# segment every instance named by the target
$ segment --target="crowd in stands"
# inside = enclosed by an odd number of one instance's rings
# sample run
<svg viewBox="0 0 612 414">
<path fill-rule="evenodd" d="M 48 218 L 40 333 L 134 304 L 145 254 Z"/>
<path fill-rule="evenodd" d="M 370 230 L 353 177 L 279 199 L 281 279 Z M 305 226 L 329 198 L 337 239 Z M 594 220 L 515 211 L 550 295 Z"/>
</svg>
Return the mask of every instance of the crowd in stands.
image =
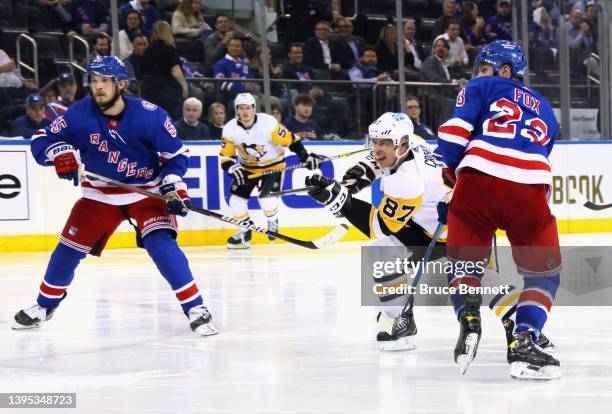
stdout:
<svg viewBox="0 0 612 414">
<path fill-rule="evenodd" d="M 373 88 L 378 83 L 398 80 L 398 44 L 404 60 L 403 74 L 406 80 L 442 83 L 449 87 L 423 87 L 412 90 L 406 108 L 421 135 L 433 138 L 432 129 L 420 121 L 421 107 L 426 106 L 429 121 L 448 116 L 458 89 L 470 79 L 472 63 L 481 46 L 495 40 L 512 38 L 512 0 L 440 0 L 427 2 L 428 8 L 411 8 L 411 1 L 405 1 L 403 29 L 399 34 L 391 15 L 387 2 L 360 1 L 361 12 L 381 15 L 382 19 L 368 21 L 364 14 L 350 19 L 352 1 L 284 1 L 284 11 L 291 16 L 280 20 L 277 0 L 266 0 L 269 49 L 264 50 L 249 33 L 228 16 L 207 9 L 205 0 L 119 0 L 117 43 L 112 46 L 109 0 L 0 0 L 0 8 L 4 14 L 0 21 L 0 135 L 30 137 L 32 132 L 59 116 L 77 99 L 88 93 L 82 86 L 82 74 L 67 64 L 68 36 L 82 36 L 90 45 L 90 56 L 114 54 L 125 61 L 131 80 L 127 93 L 140 96 L 166 109 L 176 122 L 177 129 L 184 139 L 220 139 L 222 125 L 233 116 L 233 100 L 237 93 L 247 91 L 255 95 L 258 103 L 263 102 L 263 52 L 268 56 L 270 80 L 291 80 L 271 83 L 272 113 L 291 130 L 310 140 L 359 138 L 357 132 L 377 116 L 373 107 L 373 94 L 378 92 L 379 102 L 397 102 L 398 92 L 395 87 Z M 565 0 L 561 9 L 557 0 L 530 0 L 528 13 L 530 20 L 528 31 L 533 69 L 555 71 L 559 44 L 557 27 L 567 29 L 573 81 L 584 80 L 588 69 L 595 72 L 599 69 L 591 54 L 597 51 L 597 5 L 595 0 Z M 36 86 L 28 72 L 20 71 L 16 59 L 15 40 L 19 33 L 30 33 L 36 40 L 45 36 L 59 39 L 57 55 L 51 54 L 47 43 L 40 43 L 39 50 L 40 83 Z M 26 50 L 24 60 L 32 59 L 32 54 Z"/>
</svg>

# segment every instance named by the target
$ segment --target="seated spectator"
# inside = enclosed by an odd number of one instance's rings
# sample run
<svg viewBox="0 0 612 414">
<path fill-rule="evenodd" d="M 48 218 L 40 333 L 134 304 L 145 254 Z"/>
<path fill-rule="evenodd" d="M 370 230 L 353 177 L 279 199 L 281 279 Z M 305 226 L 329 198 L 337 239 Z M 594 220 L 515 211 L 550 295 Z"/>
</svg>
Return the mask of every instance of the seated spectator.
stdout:
<svg viewBox="0 0 612 414">
<path fill-rule="evenodd" d="M 231 34 L 232 25 L 228 16 L 220 14 L 216 17 L 215 26 L 215 31 L 208 36 L 204 42 L 206 63 L 211 66 L 215 65 L 226 53 L 228 44 L 232 35 Z"/>
<path fill-rule="evenodd" d="M 261 57 L 262 47 L 258 46 L 254 57 L 250 62 L 251 68 L 253 72 L 253 77 L 259 79 L 264 79 L 262 58 Z M 269 71 L 269 76 L 271 80 L 280 78 L 282 74 L 283 69 L 282 65 L 276 64 L 273 59 L 270 49 L 267 50 Z M 283 92 L 283 85 L 278 82 L 271 82 L 270 84 L 271 92 L 271 96 L 280 97 Z"/>
<path fill-rule="evenodd" d="M 370 46 L 365 48 L 360 60 L 356 65 L 351 68 L 349 72 L 350 81 L 386 81 L 391 80 L 387 72 L 382 72 L 377 66 L 377 57 L 376 50 Z"/>
<path fill-rule="evenodd" d="M 466 50 L 480 48 L 485 44 L 484 33 L 484 28 L 485 22 L 482 16 L 479 15 L 479 9 L 477 4 L 472 1 L 465 1 L 462 6 L 463 14 L 461 20 L 461 31 L 464 35 L 465 45 Z"/>
<path fill-rule="evenodd" d="M 5 88 L 21 88 L 23 85 L 21 76 L 16 64 L 14 60 L 9 57 L 4 50 L 0 49 L 0 87 Z"/>
<path fill-rule="evenodd" d="M 306 82 L 302 84 L 294 83 L 289 84 L 289 89 L 296 90 L 295 97 L 299 93 L 304 93 L 311 89 L 312 84 L 308 82 L 314 80 L 316 77 L 313 69 L 310 67 L 304 64 L 304 53 L 302 44 L 298 43 L 294 43 L 289 46 L 288 57 L 290 62 L 283 66 L 283 69 L 281 77 L 285 79 L 293 79 Z"/>
<path fill-rule="evenodd" d="M 91 39 L 100 33 L 108 33 L 110 30 L 110 15 L 108 9 L 102 0 L 71 0 L 68 6 L 67 10 L 71 17 L 71 22 L 76 28 L 78 33 Z"/>
<path fill-rule="evenodd" d="M 130 79 L 135 79 L 139 81 L 143 80 L 143 68 L 142 64 L 143 60 L 143 56 L 145 51 L 149 45 L 149 42 L 147 38 L 144 34 L 140 34 L 135 36 L 132 42 L 132 53 L 123 61 L 126 65 Z"/>
<path fill-rule="evenodd" d="M 339 17 L 337 21 L 337 26 L 340 36 L 338 40 L 342 43 L 344 48 L 342 52 L 345 55 L 340 59 L 346 65 L 353 66 L 358 63 L 365 49 L 365 41 L 362 37 L 353 35 L 353 25 L 350 19 Z"/>
<path fill-rule="evenodd" d="M 319 21 L 315 27 L 315 36 L 308 38 L 304 45 L 304 60 L 305 64 L 313 68 L 320 69 L 329 69 L 331 75 L 334 79 L 338 77 L 341 70 L 350 68 L 350 61 L 344 61 L 341 43 L 337 40 L 330 39 L 331 30 L 328 21 Z"/>
<path fill-rule="evenodd" d="M 179 36 L 190 38 L 204 38 L 212 33 L 212 29 L 203 18 L 201 9 L 202 5 L 201 0 L 181 0 L 172 16 L 172 26 L 173 34 L 178 37 Z"/>
<path fill-rule="evenodd" d="M 468 57 L 463 40 L 459 35 L 460 33 L 460 20 L 452 18 L 448 22 L 448 26 L 445 33 L 438 36 L 435 40 L 442 38 L 448 41 L 450 48 L 448 59 L 450 66 L 459 67 L 464 67 L 468 65 Z"/>
<path fill-rule="evenodd" d="M 584 78 L 586 71 L 586 67 L 585 63 L 591 53 L 595 50 L 594 45 L 594 41 L 589 22 L 584 21 L 582 13 L 579 9 L 573 9 L 570 14 L 570 19 L 565 23 L 565 27 L 568 33 L 568 41 L 570 49 L 570 58 L 571 74 L 574 79 Z"/>
<path fill-rule="evenodd" d="M 309 140 L 318 140 L 323 139 L 323 133 L 317 122 L 310 119 L 313 109 L 315 103 L 314 99 L 306 94 L 301 94 L 296 98 L 295 105 L 295 115 L 288 117 L 285 121 L 284 125 L 293 133 L 298 135 L 304 139 Z"/>
<path fill-rule="evenodd" d="M 142 71 L 143 75 L 142 90 L 142 97 L 147 100 L 160 106 L 168 112 L 173 119 L 178 118 L 182 100 L 188 97 L 189 89 L 182 70 L 180 60 L 174 46 L 174 39 L 170 25 L 164 21 L 158 21 L 153 26 L 150 46 L 144 52 L 142 59 Z"/>
<path fill-rule="evenodd" d="M 398 39 L 396 25 L 388 24 L 381 29 L 376 47 L 376 52 L 378 59 L 378 66 L 380 70 L 397 75 L 398 73 L 399 59 L 397 55 L 397 45 Z M 407 71 L 414 71 L 414 57 L 412 53 L 408 53 L 403 44 L 404 56 L 404 66 Z"/>
<path fill-rule="evenodd" d="M 38 94 L 30 94 L 25 101 L 26 110 L 25 108 L 26 114 L 15 119 L 12 123 L 9 135 L 13 137 L 21 136 L 25 139 L 30 139 L 33 134 L 38 130 L 47 126 L 50 125 L 50 121 L 45 118 L 45 105 L 44 98 Z"/>
<path fill-rule="evenodd" d="M 183 115 L 181 119 L 177 120 L 174 124 L 181 139 L 185 141 L 194 140 L 203 140 L 210 139 L 210 133 L 208 127 L 201 122 L 199 120 L 202 114 L 202 102 L 196 98 L 191 97 L 184 100 L 182 111 Z"/>
<path fill-rule="evenodd" d="M 414 70 L 420 70 L 422 65 L 422 61 L 426 58 L 425 54 L 424 45 L 415 39 L 416 33 L 416 19 L 408 18 L 405 22 L 403 28 L 404 41 L 405 45 L 405 49 L 406 53 L 411 54 L 414 62 L 413 66 Z"/>
<path fill-rule="evenodd" d="M 57 79 L 57 84 L 59 93 L 58 102 L 68 108 L 75 102 L 77 90 L 77 84 L 75 79 L 71 72 L 64 72 L 59 75 Z"/>
<path fill-rule="evenodd" d="M 435 20 L 432 32 L 432 36 L 436 37 L 444 33 L 450 19 L 456 17 L 457 13 L 457 2 L 454 0 L 445 0 L 443 4 L 443 14 L 439 18 Z"/>
<path fill-rule="evenodd" d="M 512 41 L 512 25 L 511 10 L 512 4 L 511 0 L 497 0 L 496 8 L 497 10 L 497 14 L 491 17 L 486 21 L 485 30 L 485 39 L 487 43 L 490 43 L 497 40 L 507 40 Z"/>
<path fill-rule="evenodd" d="M 597 44 L 598 27 L 597 5 L 593 3 L 588 3 L 584 15 L 584 20 L 589 24 L 591 28 L 591 32 L 593 35 L 595 41 Z"/>
<path fill-rule="evenodd" d="M 119 19 L 120 29 L 126 29 L 122 25 L 125 21 L 125 15 L 131 10 L 135 10 L 139 12 L 142 23 L 142 30 L 147 37 L 150 37 L 152 33 L 154 23 L 159 20 L 159 13 L 157 9 L 154 5 L 150 4 L 150 0 L 131 0 L 119 8 Z"/>
<path fill-rule="evenodd" d="M 271 108 L 270 114 L 277 120 L 279 124 L 282 124 L 282 109 L 280 104 L 276 102 L 271 102 L 270 106 Z"/>
<path fill-rule="evenodd" d="M 437 139 L 437 138 L 433 131 L 426 125 L 420 121 L 421 109 L 419 101 L 417 97 L 413 95 L 408 95 L 406 98 L 406 113 L 411 120 L 413 124 L 414 128 L 414 134 L 415 134 L 426 140 L 433 140 Z"/>
<path fill-rule="evenodd" d="M 248 61 L 244 56 L 243 40 L 239 38 L 233 38 L 228 42 L 227 49 L 227 53 L 224 58 L 220 59 L 216 64 L 213 70 L 213 76 L 218 79 L 253 79 L 253 74 Z M 258 85 L 252 82 L 223 82 L 219 88 L 229 99 L 233 99 L 236 94 L 249 91 L 247 92 L 255 93 L 259 92 Z"/>
<path fill-rule="evenodd" d="M 530 48 L 551 48 L 556 49 L 558 48 L 557 37 L 557 31 L 553 25 L 549 15 L 544 6 L 536 8 L 533 12 L 533 22 L 530 22 L 529 34 L 530 44 Z"/>
<path fill-rule="evenodd" d="M 94 60 L 98 55 L 105 56 L 110 56 L 110 36 L 102 32 L 95 35 L 94 40 L 93 46 L 93 50 L 91 53 L 90 60 Z"/>
<path fill-rule="evenodd" d="M 421 80 L 427 82 L 450 83 L 456 83 L 462 86 L 468 81 L 464 78 L 458 79 L 452 79 L 448 66 L 448 57 L 450 50 L 450 44 L 445 38 L 438 38 L 433 45 L 433 55 L 429 57 L 423 62 L 423 66 L 421 72 Z"/>
<path fill-rule="evenodd" d="M 53 28 L 61 28 L 65 33 L 69 31 L 76 31 L 77 27 L 72 22 L 73 19 L 69 11 L 69 7 L 71 0 L 39 0 L 39 4 L 45 8 L 49 17 L 50 23 Z"/>
<path fill-rule="evenodd" d="M 222 130 L 226 120 L 226 112 L 223 103 L 216 102 L 211 104 L 208 111 L 208 118 L 205 122 L 210 132 L 210 139 L 215 140 L 221 140 L 222 136 Z"/>
<path fill-rule="evenodd" d="M 113 50 L 113 55 L 117 56 L 123 59 L 127 58 L 132 52 L 132 43 L 136 35 L 144 34 L 141 28 L 142 23 L 139 12 L 135 10 L 131 10 L 124 15 L 126 20 L 125 25 L 126 28 L 119 31 L 118 34 L 118 42 L 119 50 L 117 51 Z"/>
</svg>

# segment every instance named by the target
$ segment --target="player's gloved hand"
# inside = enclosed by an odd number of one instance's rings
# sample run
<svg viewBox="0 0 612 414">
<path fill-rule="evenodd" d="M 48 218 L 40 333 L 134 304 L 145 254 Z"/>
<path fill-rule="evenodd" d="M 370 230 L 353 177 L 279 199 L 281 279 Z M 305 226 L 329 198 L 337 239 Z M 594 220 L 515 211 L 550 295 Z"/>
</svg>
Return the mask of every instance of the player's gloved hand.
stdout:
<svg viewBox="0 0 612 414">
<path fill-rule="evenodd" d="M 79 164 L 78 155 L 74 148 L 68 144 L 64 144 L 52 149 L 51 153 L 49 155 L 53 162 L 56 172 L 60 179 L 72 180 L 75 187 L 79 185 Z"/>
<path fill-rule="evenodd" d="M 324 157 L 320 155 L 314 153 L 310 153 L 307 158 L 303 161 L 306 165 L 305 165 L 307 169 L 312 170 L 318 169 L 324 159 Z"/>
<path fill-rule="evenodd" d="M 376 170 L 379 169 L 375 163 L 373 157 L 369 155 L 365 160 L 369 162 L 361 161 L 348 169 L 345 173 L 342 180 L 350 190 L 351 194 L 355 194 L 367 187 L 371 185 L 378 175 Z"/>
<path fill-rule="evenodd" d="M 437 203 L 438 221 L 444 225 L 446 225 L 448 220 L 448 213 L 449 205 L 446 201 L 441 201 Z"/>
<path fill-rule="evenodd" d="M 337 217 L 344 217 L 341 211 L 344 207 L 349 208 L 350 206 L 351 196 L 347 188 L 336 181 L 317 174 L 312 175 L 314 176 L 306 177 L 305 182 L 306 186 L 315 187 L 308 191 L 308 194 L 318 202 L 325 206 Z"/>
<path fill-rule="evenodd" d="M 160 193 L 167 203 L 167 209 L 170 214 L 185 216 L 187 215 L 191 201 L 187 189 L 186 183 L 182 181 L 181 177 L 171 174 L 163 178 L 160 188 Z"/>
<path fill-rule="evenodd" d="M 241 186 L 246 184 L 247 177 L 246 176 L 246 172 L 240 163 L 235 163 L 227 170 L 237 184 Z"/>
</svg>

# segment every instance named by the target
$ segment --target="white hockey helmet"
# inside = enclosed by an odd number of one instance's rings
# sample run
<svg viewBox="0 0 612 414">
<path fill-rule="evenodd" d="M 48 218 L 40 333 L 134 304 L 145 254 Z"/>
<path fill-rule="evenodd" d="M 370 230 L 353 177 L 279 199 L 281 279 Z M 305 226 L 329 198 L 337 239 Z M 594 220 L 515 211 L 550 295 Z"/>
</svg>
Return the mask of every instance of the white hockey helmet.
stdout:
<svg viewBox="0 0 612 414">
<path fill-rule="evenodd" d="M 368 132 L 368 140 L 366 144 L 371 147 L 371 139 L 391 139 L 397 151 L 399 148 L 403 138 L 406 138 L 406 143 L 409 148 L 410 146 L 414 132 L 414 127 L 409 117 L 402 113 L 386 112 L 371 124 L 369 125 Z"/>
<path fill-rule="evenodd" d="M 256 106 L 256 102 L 255 99 L 252 94 L 248 93 L 240 93 L 238 94 L 237 94 L 234 100 L 234 105 L 236 112 L 239 105 L 251 105 L 254 107 Z"/>
</svg>

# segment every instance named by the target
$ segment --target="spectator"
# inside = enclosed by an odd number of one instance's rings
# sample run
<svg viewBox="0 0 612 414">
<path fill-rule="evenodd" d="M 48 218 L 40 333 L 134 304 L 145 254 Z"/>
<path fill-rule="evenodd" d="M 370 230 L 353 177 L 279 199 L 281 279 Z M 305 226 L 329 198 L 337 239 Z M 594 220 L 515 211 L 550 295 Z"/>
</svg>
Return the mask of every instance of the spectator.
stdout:
<svg viewBox="0 0 612 414">
<path fill-rule="evenodd" d="M 212 33 L 212 29 L 203 18 L 201 9 L 202 5 L 201 0 L 181 0 L 176 9 L 172 15 L 172 29 L 175 36 L 181 36 L 189 38 L 204 38 Z"/>
<path fill-rule="evenodd" d="M 271 107 L 270 114 L 277 120 L 279 124 L 282 124 L 282 109 L 280 104 L 276 102 L 271 102 L 270 107 Z"/>
<path fill-rule="evenodd" d="M 294 43 L 289 46 L 288 57 L 290 62 L 284 66 L 281 77 L 285 79 L 293 79 L 308 82 L 314 80 L 316 77 L 312 68 L 304 64 L 304 57 L 303 46 L 299 43 Z M 312 83 L 297 84 L 299 83 L 289 83 L 289 88 L 296 91 L 295 96 L 299 93 L 308 93 L 308 90 L 312 88 Z"/>
<path fill-rule="evenodd" d="M 594 40 L 591 32 L 591 28 L 588 22 L 584 21 L 582 13 L 578 8 L 571 11 L 569 21 L 565 23 L 565 27 L 568 32 L 568 39 L 570 50 L 570 56 L 571 74 L 574 79 L 585 77 L 586 71 L 585 61 L 594 50 Z"/>
<path fill-rule="evenodd" d="M 216 102 L 211 104 L 208 111 L 208 118 L 206 122 L 205 122 L 210 132 L 210 138 L 213 140 L 221 140 L 222 136 L 222 130 L 226 120 L 226 112 L 223 103 Z"/>
<path fill-rule="evenodd" d="M 119 51 L 113 51 L 113 55 L 117 56 L 124 59 L 130 55 L 133 51 L 132 46 L 135 36 L 143 33 L 141 26 L 142 24 L 139 12 L 135 10 L 129 10 L 125 16 L 126 21 L 125 24 L 125 29 L 123 29 L 118 32 L 118 41 Z"/>
<path fill-rule="evenodd" d="M 378 65 L 379 69 L 397 75 L 398 71 L 397 40 L 398 41 L 396 25 L 388 24 L 381 29 L 376 47 L 376 52 L 378 59 Z M 414 69 L 414 57 L 412 53 L 408 53 L 404 47 L 404 66 L 409 71 Z"/>
<path fill-rule="evenodd" d="M 25 139 L 30 139 L 33 134 L 38 130 L 47 126 L 50 125 L 50 121 L 45 118 L 45 102 L 43 97 L 38 94 L 30 94 L 25 101 L 26 110 L 25 108 L 26 114 L 16 118 L 12 123 L 9 135 L 13 137 L 21 136 Z"/>
<path fill-rule="evenodd" d="M 457 80 L 452 78 L 448 68 L 448 57 L 450 49 L 449 42 L 443 38 L 439 38 L 434 41 L 433 48 L 433 55 L 427 58 L 423 63 L 421 74 L 421 79 L 426 82 L 453 83 L 457 83 L 462 86 L 468 81 L 463 78 Z"/>
<path fill-rule="evenodd" d="M 384 81 L 391 80 L 388 73 L 380 71 L 377 66 L 377 57 L 376 50 L 372 47 L 366 47 L 358 63 L 350 69 L 349 74 L 351 81 Z"/>
<path fill-rule="evenodd" d="M 254 78 L 263 79 L 264 76 L 263 71 L 263 65 L 261 57 L 262 48 L 258 45 L 255 55 L 250 63 Z M 268 55 L 269 75 L 271 80 L 280 79 L 283 70 L 282 66 L 273 62 L 273 57 L 269 48 L 267 54 Z M 271 94 L 274 97 L 280 97 L 283 92 L 283 86 L 278 82 L 270 82 Z"/>
<path fill-rule="evenodd" d="M 443 14 L 439 18 L 435 20 L 432 32 L 432 36 L 436 37 L 444 33 L 450 19 L 455 17 L 457 13 L 457 2 L 454 0 L 445 0 L 443 4 Z"/>
<path fill-rule="evenodd" d="M 250 67 L 249 62 L 244 56 L 243 40 L 239 38 L 231 38 L 227 45 L 227 53 L 224 58 L 220 59 L 216 64 L 213 71 L 213 76 L 218 79 L 253 79 L 253 73 Z M 220 87 L 221 91 L 226 94 L 229 99 L 233 99 L 236 94 L 247 91 L 253 93 L 259 92 L 258 85 L 252 82 L 223 82 Z"/>
<path fill-rule="evenodd" d="M 77 88 L 77 84 L 75 79 L 71 72 L 64 72 L 59 75 L 57 79 L 57 83 L 59 94 L 58 102 L 68 108 L 75 102 L 76 98 Z"/>
<path fill-rule="evenodd" d="M 497 0 L 497 7 L 496 5 L 497 14 L 488 19 L 485 26 L 485 39 L 487 43 L 490 43 L 497 40 L 507 40 L 512 41 L 512 31 L 511 8 L 512 4 L 511 0 Z"/>
<path fill-rule="evenodd" d="M 76 28 L 78 33 L 91 39 L 100 33 L 108 33 L 110 29 L 110 15 L 106 6 L 101 0 L 71 0 L 67 10 L 71 17 L 71 22 Z"/>
<path fill-rule="evenodd" d="M 72 30 L 76 31 L 77 27 L 73 24 L 71 15 L 69 11 L 69 7 L 71 0 L 39 0 L 39 4 L 45 8 L 49 17 L 51 26 L 54 28 L 61 28 L 65 32 L 72 31 Z"/>
<path fill-rule="evenodd" d="M 119 8 L 119 24 L 122 25 L 125 21 L 125 15 L 131 10 L 137 10 L 140 14 L 142 25 L 142 29 L 145 35 L 149 37 L 152 35 L 154 23 L 159 20 L 159 13 L 156 7 L 150 4 L 150 0 L 131 0 Z M 120 26 L 120 29 L 125 29 L 125 26 Z"/>
<path fill-rule="evenodd" d="M 151 44 L 144 52 L 142 59 L 143 80 L 142 85 L 142 97 L 147 100 L 160 106 L 168 112 L 173 119 L 178 117 L 182 100 L 188 96 L 188 86 L 183 74 L 179 57 L 174 47 L 174 39 L 170 25 L 164 21 L 158 21 L 153 26 L 153 31 L 151 39 Z"/>
<path fill-rule="evenodd" d="M 484 36 L 484 28 L 485 22 L 482 16 L 479 15 L 479 7 L 474 1 L 465 1 L 462 6 L 463 14 L 461 20 L 461 30 L 464 34 L 464 37 L 466 50 L 481 48 L 485 43 Z"/>
<path fill-rule="evenodd" d="M 417 97 L 413 95 L 408 95 L 406 98 L 406 113 L 411 120 L 413 124 L 414 128 L 414 134 L 415 134 L 426 140 L 433 140 L 437 139 L 437 138 L 433 131 L 425 124 L 420 122 L 421 109 L 419 101 Z"/>
<path fill-rule="evenodd" d="M 231 36 L 230 32 L 232 27 L 229 18 L 225 15 L 220 15 L 216 16 L 215 31 L 206 38 L 204 46 L 205 50 L 206 62 L 209 66 L 213 66 L 217 62 L 226 54 L 227 48 L 227 44 L 229 43 Z"/>
<path fill-rule="evenodd" d="M 448 26 L 445 33 L 438 36 L 435 40 L 442 38 L 448 41 L 450 48 L 448 59 L 450 66 L 459 67 L 466 66 L 468 63 L 468 57 L 463 40 L 459 35 L 460 33 L 460 20 L 453 18 L 448 21 Z"/>
<path fill-rule="evenodd" d="M 145 51 L 149 45 L 149 42 L 147 38 L 144 34 L 139 34 L 134 37 L 132 44 L 132 53 L 123 61 L 126 65 L 130 79 L 135 79 L 140 82 L 143 78 L 143 56 Z"/>
<path fill-rule="evenodd" d="M 106 56 L 110 55 L 110 37 L 106 33 L 100 32 L 95 35 L 94 39 L 93 50 L 90 59 L 92 60 L 99 56 Z"/>
<path fill-rule="evenodd" d="M 14 60 L 9 57 L 4 50 L 0 49 L 0 88 L 21 88 L 23 85 L 21 76 L 16 64 Z"/>
<path fill-rule="evenodd" d="M 591 32 L 597 44 L 598 27 L 597 4 L 589 3 L 586 8 L 584 15 L 584 20 L 589 23 L 591 28 Z"/>
<path fill-rule="evenodd" d="M 316 140 L 323 139 L 323 133 L 318 123 L 310 119 L 315 102 L 313 98 L 306 94 L 301 94 L 297 96 L 295 103 L 295 115 L 288 117 L 285 121 L 284 125 L 293 133 L 298 135 L 304 139 L 309 140 Z"/>
<path fill-rule="evenodd" d="M 205 140 L 210 139 L 210 133 L 208 127 L 201 122 L 199 120 L 202 114 L 202 103 L 198 98 L 191 97 L 184 100 L 182 111 L 183 117 L 174 123 L 180 138 L 185 141 L 194 140 Z"/>
<path fill-rule="evenodd" d="M 404 41 L 405 45 L 405 49 L 406 53 L 411 54 L 414 62 L 413 66 L 415 70 L 421 70 L 422 62 L 425 58 L 425 52 L 424 45 L 415 39 L 416 33 L 416 23 L 415 19 L 410 18 L 405 21 L 403 28 Z"/>
<path fill-rule="evenodd" d="M 530 41 L 530 47 L 535 48 L 546 48 L 557 49 L 558 47 L 556 31 L 553 25 L 549 15 L 545 7 L 542 6 L 537 8 L 533 12 L 533 21 L 530 25 L 529 35 Z"/>
<path fill-rule="evenodd" d="M 353 35 L 353 25 L 350 19 L 339 17 L 337 21 L 337 25 L 340 35 L 339 39 L 343 46 L 343 56 L 340 61 L 347 62 L 351 67 L 358 63 L 365 49 L 365 41 L 362 37 Z"/>
<path fill-rule="evenodd" d="M 325 21 L 319 21 L 315 27 L 315 36 L 308 38 L 304 45 L 304 60 L 305 64 L 316 69 L 329 69 L 333 78 L 337 78 L 341 69 L 350 69 L 350 62 L 345 62 L 341 59 L 343 58 L 342 47 L 339 41 L 335 40 L 330 40 L 331 29 L 329 23 Z"/>
</svg>

